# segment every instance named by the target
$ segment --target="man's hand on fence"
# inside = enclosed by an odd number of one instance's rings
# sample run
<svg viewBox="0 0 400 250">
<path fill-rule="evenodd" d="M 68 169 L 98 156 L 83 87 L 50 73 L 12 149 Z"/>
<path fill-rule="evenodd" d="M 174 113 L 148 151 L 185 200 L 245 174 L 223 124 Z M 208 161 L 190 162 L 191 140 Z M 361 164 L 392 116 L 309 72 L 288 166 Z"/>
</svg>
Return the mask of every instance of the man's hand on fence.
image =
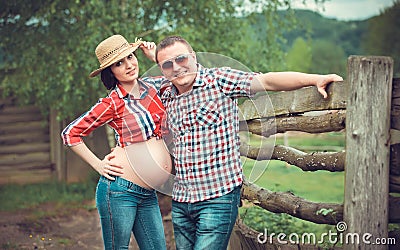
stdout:
<svg viewBox="0 0 400 250">
<path fill-rule="evenodd" d="M 321 79 L 316 82 L 316 86 L 318 91 L 323 97 L 323 98 L 327 98 L 328 96 L 327 91 L 326 93 L 326 88 L 331 82 L 342 81 L 343 81 L 343 78 L 341 76 L 334 74 L 329 74 L 327 75 L 321 75 Z"/>
</svg>

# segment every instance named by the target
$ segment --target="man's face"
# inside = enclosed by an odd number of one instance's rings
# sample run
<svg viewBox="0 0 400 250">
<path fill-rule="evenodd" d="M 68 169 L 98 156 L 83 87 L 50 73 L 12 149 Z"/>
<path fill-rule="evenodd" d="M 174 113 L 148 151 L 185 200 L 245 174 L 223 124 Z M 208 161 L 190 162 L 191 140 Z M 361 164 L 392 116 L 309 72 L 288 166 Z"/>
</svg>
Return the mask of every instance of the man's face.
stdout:
<svg viewBox="0 0 400 250">
<path fill-rule="evenodd" d="M 197 73 L 197 63 L 196 56 L 194 52 L 189 50 L 184 44 L 179 42 L 175 42 L 174 44 L 159 51 L 157 56 L 159 62 L 159 66 L 165 77 L 169 79 L 174 85 L 178 90 L 180 95 L 181 94 L 191 90 Z"/>
</svg>

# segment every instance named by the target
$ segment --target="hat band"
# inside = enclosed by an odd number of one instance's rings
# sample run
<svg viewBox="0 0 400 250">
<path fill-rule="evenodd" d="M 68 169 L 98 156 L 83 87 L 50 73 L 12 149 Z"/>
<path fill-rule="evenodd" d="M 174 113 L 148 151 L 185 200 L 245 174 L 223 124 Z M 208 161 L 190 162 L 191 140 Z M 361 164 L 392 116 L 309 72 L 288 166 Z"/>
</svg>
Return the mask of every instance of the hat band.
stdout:
<svg viewBox="0 0 400 250">
<path fill-rule="evenodd" d="M 124 48 L 129 46 L 128 42 L 121 45 L 122 46 L 117 47 L 110 51 L 106 54 L 102 56 L 100 60 L 103 62 L 100 64 L 103 64 L 106 59 L 117 52 L 118 51 Z"/>
</svg>

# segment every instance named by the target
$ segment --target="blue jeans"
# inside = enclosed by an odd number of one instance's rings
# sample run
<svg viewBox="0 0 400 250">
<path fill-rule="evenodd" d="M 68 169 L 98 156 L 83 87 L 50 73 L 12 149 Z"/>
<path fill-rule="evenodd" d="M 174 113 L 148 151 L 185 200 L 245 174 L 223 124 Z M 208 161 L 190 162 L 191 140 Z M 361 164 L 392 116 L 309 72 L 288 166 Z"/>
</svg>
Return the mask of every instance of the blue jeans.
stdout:
<svg viewBox="0 0 400 250">
<path fill-rule="evenodd" d="M 149 190 L 141 187 L 125 179 L 119 177 L 115 177 L 115 181 L 108 180 L 106 177 L 101 176 L 96 189 L 96 203 L 100 218 L 101 223 L 104 246 L 106 250 L 111 250 L 128 249 L 131 235 L 133 233 L 140 249 L 166 249 L 166 245 L 164 231 L 161 214 L 156 193 L 154 190 Z"/>
<path fill-rule="evenodd" d="M 211 199 L 194 203 L 183 203 L 175 201 L 172 202 L 172 218 L 174 229 L 174 233 L 177 250 L 184 250 L 192 249 L 196 250 L 201 249 L 209 249 L 216 250 L 221 249 L 226 249 L 228 244 L 231 232 L 235 223 L 238 212 L 238 208 L 240 203 L 240 194 L 241 186 L 237 187 L 231 192 L 221 197 Z"/>
</svg>

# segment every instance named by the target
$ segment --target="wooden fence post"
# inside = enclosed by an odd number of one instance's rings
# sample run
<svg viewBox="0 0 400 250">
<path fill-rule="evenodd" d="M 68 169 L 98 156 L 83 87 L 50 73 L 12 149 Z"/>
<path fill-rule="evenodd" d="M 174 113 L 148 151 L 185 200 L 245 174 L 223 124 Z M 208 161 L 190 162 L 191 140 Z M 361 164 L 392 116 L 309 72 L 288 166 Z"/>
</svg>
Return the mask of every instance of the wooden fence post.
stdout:
<svg viewBox="0 0 400 250">
<path fill-rule="evenodd" d="M 58 181 L 66 181 L 66 158 L 61 138 L 61 132 L 62 122 L 57 120 L 57 113 L 55 110 L 51 109 L 49 117 L 50 140 L 50 147 L 51 161 L 54 165 L 55 171 L 55 176 Z"/>
<path fill-rule="evenodd" d="M 342 232 L 344 249 L 387 249 L 387 245 L 375 245 L 375 238 L 388 238 L 388 215 L 390 142 L 390 116 L 393 70 L 393 61 L 390 57 L 360 56 L 351 56 L 348 60 L 348 79 L 350 91 L 348 96 L 346 126 L 346 155 L 345 178 L 344 225 L 338 230 Z"/>
</svg>

